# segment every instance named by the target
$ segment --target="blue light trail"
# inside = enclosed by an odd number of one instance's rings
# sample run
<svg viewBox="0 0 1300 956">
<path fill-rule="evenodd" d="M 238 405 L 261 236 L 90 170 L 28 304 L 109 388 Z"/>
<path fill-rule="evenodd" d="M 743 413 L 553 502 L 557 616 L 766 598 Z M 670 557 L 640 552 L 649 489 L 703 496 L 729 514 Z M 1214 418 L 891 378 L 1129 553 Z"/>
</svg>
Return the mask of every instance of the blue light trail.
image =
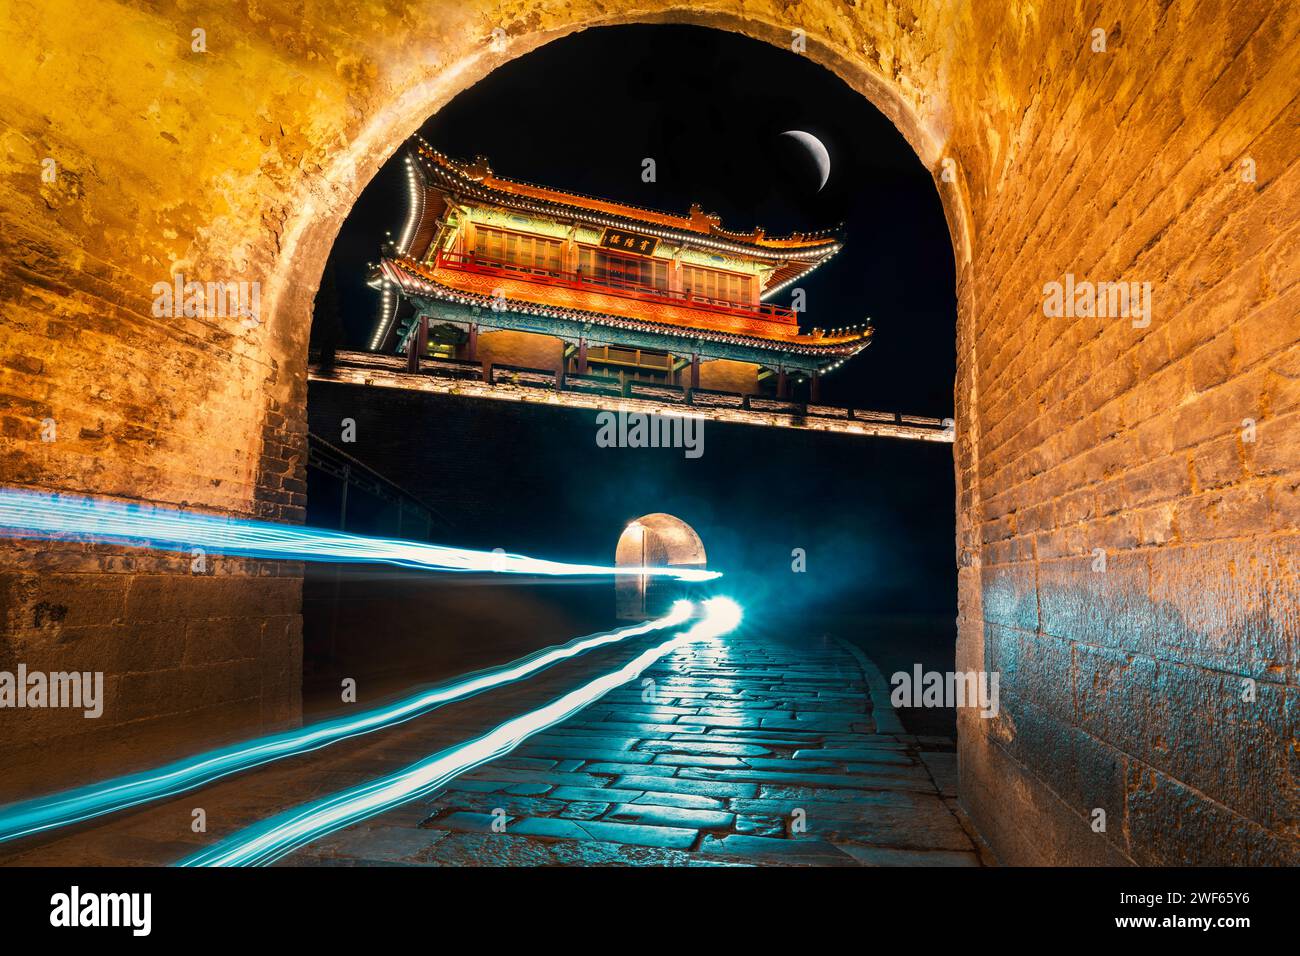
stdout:
<svg viewBox="0 0 1300 956">
<path fill-rule="evenodd" d="M 549 704 L 510 719 L 488 733 L 439 752 L 400 771 L 289 810 L 236 833 L 181 861 L 179 866 L 229 866 L 266 865 L 319 838 L 393 808 L 443 786 L 453 778 L 484 763 L 509 753 L 532 735 L 560 723 L 619 686 L 635 678 L 666 654 L 695 642 L 713 640 L 734 629 L 741 620 L 741 609 L 734 601 L 720 597 L 704 601 L 705 616 L 689 630 L 638 655 L 628 663 L 585 684 Z"/>
<path fill-rule="evenodd" d="M 702 569 L 665 567 L 617 567 L 560 562 L 501 552 L 489 552 L 397 539 L 354 535 L 343 532 L 184 512 L 155 506 L 76 496 L 58 495 L 0 488 L 0 537 L 48 539 L 70 536 L 187 553 L 196 547 L 208 553 L 257 558 L 326 562 L 380 563 L 428 570 L 546 575 L 604 575 L 625 574 L 659 576 L 694 582 L 716 579 L 721 573 Z"/>
<path fill-rule="evenodd" d="M 0 842 L 75 823 L 194 789 L 228 775 L 280 759 L 313 751 L 342 740 L 405 722 L 452 701 L 464 699 L 490 689 L 518 682 L 554 665 L 594 649 L 686 623 L 695 611 L 691 601 L 678 601 L 667 616 L 644 623 L 574 639 L 566 644 L 548 647 L 517 660 L 457 678 L 380 707 L 193 756 L 156 769 L 0 808 Z"/>
</svg>

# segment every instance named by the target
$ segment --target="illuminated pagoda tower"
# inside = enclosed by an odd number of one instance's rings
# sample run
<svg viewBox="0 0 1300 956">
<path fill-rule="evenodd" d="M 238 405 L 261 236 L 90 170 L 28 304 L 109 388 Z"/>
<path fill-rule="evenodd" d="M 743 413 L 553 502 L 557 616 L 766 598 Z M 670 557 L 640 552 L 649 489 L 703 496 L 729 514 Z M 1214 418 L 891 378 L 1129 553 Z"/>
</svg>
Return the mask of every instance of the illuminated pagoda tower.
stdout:
<svg viewBox="0 0 1300 956">
<path fill-rule="evenodd" d="M 809 274 L 841 249 L 841 241 L 830 232 L 771 237 L 758 228 L 746 234 L 723 229 L 718 217 L 693 206 L 688 215 L 675 215 L 497 177 L 482 156 L 472 163 L 455 162 L 415 136 L 406 159 L 411 205 L 401 237 L 388 245 L 369 282 L 383 293 L 381 311 L 370 349 L 406 354 L 412 368 L 422 359 L 481 364 L 490 383 L 494 367 L 547 372 L 565 388 L 600 382 L 628 393 L 629 386 L 790 397 L 792 383 L 810 381 L 810 398 L 817 401 L 819 377 L 867 347 L 871 332 L 869 325 L 833 332 L 801 332 L 795 311 L 766 301 Z"/>
</svg>

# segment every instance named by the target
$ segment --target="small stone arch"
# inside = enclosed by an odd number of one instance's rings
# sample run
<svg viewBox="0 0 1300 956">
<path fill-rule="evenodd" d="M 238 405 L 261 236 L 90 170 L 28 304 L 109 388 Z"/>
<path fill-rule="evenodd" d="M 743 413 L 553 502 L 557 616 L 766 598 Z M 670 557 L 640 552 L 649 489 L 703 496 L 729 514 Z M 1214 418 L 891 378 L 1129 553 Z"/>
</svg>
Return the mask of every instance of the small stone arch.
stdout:
<svg viewBox="0 0 1300 956">
<path fill-rule="evenodd" d="M 653 513 L 638 518 L 628 524 L 621 534 L 615 549 L 615 566 L 621 568 L 667 567 L 707 568 L 707 555 L 698 533 L 684 521 L 667 513 Z M 639 574 L 616 574 L 616 612 L 619 619 L 638 620 L 659 616 L 684 592 L 683 585 L 675 579 Z"/>
</svg>

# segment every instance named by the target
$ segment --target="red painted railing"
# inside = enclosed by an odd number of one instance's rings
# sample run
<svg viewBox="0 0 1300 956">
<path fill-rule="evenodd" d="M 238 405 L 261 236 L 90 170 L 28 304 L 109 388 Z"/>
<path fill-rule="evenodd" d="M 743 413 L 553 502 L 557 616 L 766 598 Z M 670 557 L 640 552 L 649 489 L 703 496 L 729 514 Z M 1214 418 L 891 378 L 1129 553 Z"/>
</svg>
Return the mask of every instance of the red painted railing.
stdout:
<svg viewBox="0 0 1300 956">
<path fill-rule="evenodd" d="M 666 290 L 644 283 L 610 277 L 597 277 L 569 271 L 551 270 L 488 259 L 473 253 L 468 254 L 441 251 L 437 254 L 436 263 L 438 268 L 481 274 L 494 275 L 550 286 L 592 291 L 620 297 L 661 303 L 665 302 L 722 314 L 759 318 L 797 326 L 796 313 L 790 308 L 764 303 L 750 305 L 715 299 L 682 291 Z"/>
</svg>

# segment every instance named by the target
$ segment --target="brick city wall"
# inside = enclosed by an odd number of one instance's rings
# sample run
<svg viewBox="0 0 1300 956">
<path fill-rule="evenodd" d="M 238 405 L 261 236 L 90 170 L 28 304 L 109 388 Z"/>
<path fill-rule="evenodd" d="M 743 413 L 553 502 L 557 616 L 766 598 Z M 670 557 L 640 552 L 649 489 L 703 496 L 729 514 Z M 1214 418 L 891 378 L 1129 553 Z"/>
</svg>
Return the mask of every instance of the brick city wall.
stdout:
<svg viewBox="0 0 1300 956">
<path fill-rule="evenodd" d="M 1279 1 L 1013 5 L 931 0 L 474 1 L 144 8 L 93 0 L 9 6 L 0 20 L 0 466 L 4 482 L 294 521 L 301 516 L 306 344 L 310 307 L 331 242 L 360 188 L 422 120 L 499 63 L 590 25 L 663 20 L 716 26 L 807 51 L 890 116 L 934 175 L 949 221 L 960 276 L 956 384 L 960 662 L 1003 670 L 1004 708 L 996 721 L 962 718 L 962 800 L 1007 862 L 1225 862 L 1296 860 L 1297 346 L 1297 8 Z M 137 640 L 129 595 L 153 593 L 154 623 L 173 645 L 147 673 L 198 674 L 226 658 L 225 586 L 254 620 L 260 611 L 239 587 L 213 584 L 165 561 L 105 549 L 7 548 L 5 659 L 58 641 L 42 603 L 87 626 L 121 626 L 116 642 L 106 631 L 106 668 L 127 674 Z M 1150 282 L 1152 322 L 1045 317 L 1042 287 L 1068 272 L 1088 281 Z M 154 316 L 152 284 L 186 278 L 261 282 L 261 320 Z M 229 562 L 224 572 L 264 591 L 264 623 L 290 618 L 299 580 Z M 125 712 L 160 716 L 189 710 L 185 680 L 141 681 Z M 294 693 L 277 684 L 215 692 L 215 707 L 253 694 L 277 716 L 295 710 Z M 290 668 L 299 638 L 258 636 Z M 1242 677 L 1256 681 L 1254 702 L 1241 701 Z M 1107 830 L 1090 827 L 1095 808 L 1107 810 Z"/>
<path fill-rule="evenodd" d="M 1034 55 L 996 60 L 990 80 L 1015 123 L 988 129 L 974 193 L 976 262 L 963 294 L 957 418 L 967 423 L 958 450 L 964 618 L 960 659 L 1001 672 L 1004 702 L 996 721 L 961 715 L 962 798 L 998 852 L 1012 862 L 1137 863 L 1300 863 L 1298 632 L 1300 601 L 1300 343 L 1297 210 L 1297 9 L 1279 4 L 1174 4 L 1094 5 L 1081 23 L 1061 9 L 1008 34 L 1002 17 L 983 17 L 978 30 Z M 1068 273 L 1079 280 L 1151 282 L 1151 318 L 1045 318 L 1043 287 Z M 1083 42 L 1045 51 L 1042 43 L 1095 26 L 1108 31 L 1106 53 Z"/>
</svg>

